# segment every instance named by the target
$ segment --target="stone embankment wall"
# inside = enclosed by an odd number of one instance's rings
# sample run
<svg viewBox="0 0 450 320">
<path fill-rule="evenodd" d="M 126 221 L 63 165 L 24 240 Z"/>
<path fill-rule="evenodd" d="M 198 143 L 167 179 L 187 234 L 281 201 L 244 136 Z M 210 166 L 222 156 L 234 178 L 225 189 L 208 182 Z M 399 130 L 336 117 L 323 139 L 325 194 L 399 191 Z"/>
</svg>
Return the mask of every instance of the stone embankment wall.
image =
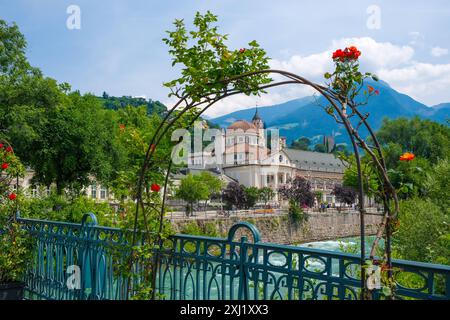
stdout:
<svg viewBox="0 0 450 320">
<path fill-rule="evenodd" d="M 360 220 L 359 213 L 355 212 L 348 213 L 313 213 L 305 215 L 307 218 L 300 222 L 293 222 L 287 215 L 259 217 L 251 217 L 239 218 L 235 217 L 212 219 L 196 219 L 174 220 L 173 225 L 177 232 L 181 232 L 186 229 L 188 225 L 197 224 L 200 230 L 211 232 L 211 229 L 215 230 L 221 236 L 226 237 L 229 229 L 234 224 L 239 221 L 246 221 L 252 223 L 259 231 L 261 235 L 262 241 L 267 242 L 283 244 L 296 244 L 315 241 L 320 241 L 360 235 Z M 381 217 L 374 215 L 366 215 L 365 219 L 366 231 L 366 235 L 370 235 L 375 234 L 377 227 L 381 221 Z"/>
</svg>

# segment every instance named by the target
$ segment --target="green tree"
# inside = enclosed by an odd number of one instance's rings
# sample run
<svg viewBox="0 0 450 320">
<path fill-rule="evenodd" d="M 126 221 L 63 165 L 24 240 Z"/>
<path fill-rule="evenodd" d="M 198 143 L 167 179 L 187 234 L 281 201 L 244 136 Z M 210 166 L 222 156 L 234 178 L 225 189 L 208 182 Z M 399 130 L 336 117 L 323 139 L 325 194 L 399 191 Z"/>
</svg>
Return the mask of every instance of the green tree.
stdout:
<svg viewBox="0 0 450 320">
<path fill-rule="evenodd" d="M 264 187 L 260 189 L 259 190 L 259 199 L 263 201 L 264 202 L 264 206 L 267 207 L 267 203 L 273 199 L 275 195 L 275 194 L 274 190 L 269 187 Z"/>
<path fill-rule="evenodd" d="M 48 186 L 55 182 L 57 194 L 62 194 L 66 188 L 77 192 L 90 183 L 90 175 L 102 181 L 106 181 L 110 178 L 113 164 L 110 159 L 114 159 L 114 145 L 112 144 L 111 125 L 105 116 L 106 111 L 101 107 L 93 96 L 82 96 L 76 92 L 69 96 L 68 105 L 61 105 L 44 112 L 38 111 L 30 117 L 34 118 L 37 114 L 40 118 L 34 123 L 27 123 L 33 133 L 31 137 L 23 136 L 24 140 L 29 140 L 21 147 L 26 147 L 26 155 L 23 149 L 24 162 L 30 165 L 35 171 L 34 181 Z"/>
<path fill-rule="evenodd" d="M 311 143 L 310 139 L 306 137 L 302 137 L 292 142 L 291 147 L 292 149 L 303 150 L 309 150 L 309 147 Z"/>
<path fill-rule="evenodd" d="M 58 85 L 54 79 L 44 77 L 39 69 L 31 66 L 28 61 L 25 54 L 27 44 L 25 38 L 18 28 L 16 24 L 9 25 L 4 20 L 0 20 L 0 131 L 5 134 L 10 142 L 14 145 L 18 155 L 22 158 L 26 152 L 22 150 L 11 132 L 11 126 L 24 118 L 30 117 L 29 112 L 45 112 L 59 104 L 64 100 L 64 92 L 70 87 L 65 83 Z M 26 124 L 21 125 L 18 129 L 29 133 L 30 129 Z"/>
<path fill-rule="evenodd" d="M 390 169 L 388 172 L 391 182 L 396 189 L 399 197 L 404 199 L 409 198 L 416 196 L 421 196 L 425 194 L 425 188 L 424 184 L 426 177 L 426 173 L 431 167 L 430 162 L 423 158 L 417 157 L 412 161 L 405 162 L 397 160 L 397 165 L 395 169 Z"/>
<path fill-rule="evenodd" d="M 209 198 L 210 193 L 206 184 L 202 183 L 202 181 L 192 174 L 188 174 L 187 176 L 181 179 L 180 184 L 176 191 L 176 197 L 183 200 L 187 202 L 186 213 L 188 216 L 192 214 L 193 210 L 193 204 L 201 200 L 205 200 Z"/>
<path fill-rule="evenodd" d="M 441 160 L 427 172 L 427 175 L 424 183 L 424 187 L 426 196 L 433 200 L 433 202 L 441 206 L 441 209 L 450 208 L 450 199 L 448 189 L 450 185 L 450 161 L 446 159 Z"/>
<path fill-rule="evenodd" d="M 443 243 L 449 238 L 450 228 L 449 210 L 443 210 L 441 207 L 430 200 L 414 198 L 415 199 L 404 200 L 400 202 L 399 228 L 393 237 L 393 243 L 396 253 L 403 259 L 418 261 L 449 264 L 450 260 L 450 246 L 444 248 Z"/>
<path fill-rule="evenodd" d="M 348 156 L 352 153 L 346 148 L 348 147 L 344 144 L 336 144 L 333 148 L 332 153 L 336 155 L 344 154 L 344 155 Z"/>
<path fill-rule="evenodd" d="M 245 187 L 244 191 L 245 193 L 245 208 L 248 209 L 254 207 L 259 197 L 259 191 L 257 187 Z"/>
<path fill-rule="evenodd" d="M 89 96 L 82 97 L 76 93 L 66 95 L 70 87 L 66 84 L 59 84 L 53 79 L 44 77 L 39 69 L 30 66 L 25 56 L 26 42 L 16 25 L 9 26 L 5 21 L 0 20 L 0 91 L 0 128 L 6 137 L 15 147 L 16 152 L 23 162 L 36 171 L 35 181 L 47 185 L 55 183 L 60 194 L 66 188 L 79 190 L 89 182 L 89 175 L 94 175 L 100 179 L 105 179 L 111 170 L 111 163 L 105 153 L 111 150 L 111 145 L 105 144 L 109 137 L 107 124 L 102 117 L 102 108 Z"/>
<path fill-rule="evenodd" d="M 377 133 L 378 138 L 383 145 L 393 144 L 397 145 L 397 150 L 401 148 L 404 151 L 408 151 L 413 153 L 417 156 L 429 160 L 432 164 L 437 163 L 439 159 L 444 159 L 450 157 L 450 144 L 447 142 L 450 141 L 450 127 L 428 120 L 424 120 L 416 117 L 411 119 L 403 118 L 399 118 L 394 120 L 384 119 L 381 127 Z M 396 167 L 396 158 L 388 158 L 388 168 Z"/>
<path fill-rule="evenodd" d="M 374 167 L 369 160 L 367 156 L 361 158 L 361 167 L 363 187 L 364 193 L 371 197 L 375 196 L 376 197 L 380 191 L 380 185 L 375 168 Z M 357 190 L 359 189 L 359 181 L 356 160 L 354 156 L 345 157 L 341 154 L 341 158 L 346 167 L 343 177 L 343 185 L 347 187 L 351 187 Z"/>
<path fill-rule="evenodd" d="M 317 152 L 323 153 L 327 153 L 326 146 L 324 144 L 320 143 L 319 143 L 314 146 L 314 151 Z"/>
<path fill-rule="evenodd" d="M 206 208 L 208 200 L 219 195 L 222 188 L 223 184 L 222 180 L 221 180 L 210 173 L 206 171 L 202 171 L 196 178 L 207 187 L 208 191 L 208 198 L 204 199 L 205 201 L 204 207 L 205 206 Z"/>
</svg>

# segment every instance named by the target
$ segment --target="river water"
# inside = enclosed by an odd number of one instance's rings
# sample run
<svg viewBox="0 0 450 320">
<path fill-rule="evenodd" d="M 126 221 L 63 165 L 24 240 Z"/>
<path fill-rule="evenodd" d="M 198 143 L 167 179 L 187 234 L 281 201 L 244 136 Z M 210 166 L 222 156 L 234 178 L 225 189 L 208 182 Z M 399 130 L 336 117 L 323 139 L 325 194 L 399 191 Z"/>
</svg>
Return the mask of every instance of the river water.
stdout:
<svg viewBox="0 0 450 320">
<path fill-rule="evenodd" d="M 304 247 L 320 249 L 333 251 L 353 253 L 359 253 L 361 246 L 361 242 L 359 237 L 350 237 L 346 238 L 342 238 L 334 240 L 311 242 L 298 245 L 300 247 Z M 367 256 L 369 254 L 375 238 L 375 236 L 366 236 L 365 243 L 365 251 Z M 380 248 L 383 248 L 383 238 L 380 242 Z"/>
</svg>

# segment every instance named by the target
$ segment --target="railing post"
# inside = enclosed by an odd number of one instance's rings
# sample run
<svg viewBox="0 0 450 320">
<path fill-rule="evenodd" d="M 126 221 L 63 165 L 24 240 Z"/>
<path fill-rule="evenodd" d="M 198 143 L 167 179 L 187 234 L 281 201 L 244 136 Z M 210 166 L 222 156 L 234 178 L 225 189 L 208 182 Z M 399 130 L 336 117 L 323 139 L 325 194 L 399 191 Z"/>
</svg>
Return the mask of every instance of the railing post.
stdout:
<svg viewBox="0 0 450 320">
<path fill-rule="evenodd" d="M 240 249 L 240 261 L 239 268 L 240 270 L 238 297 L 239 300 L 248 300 L 248 286 L 247 267 L 246 263 L 247 259 L 248 246 L 247 237 L 243 236 L 242 238 L 241 236 Z"/>
</svg>

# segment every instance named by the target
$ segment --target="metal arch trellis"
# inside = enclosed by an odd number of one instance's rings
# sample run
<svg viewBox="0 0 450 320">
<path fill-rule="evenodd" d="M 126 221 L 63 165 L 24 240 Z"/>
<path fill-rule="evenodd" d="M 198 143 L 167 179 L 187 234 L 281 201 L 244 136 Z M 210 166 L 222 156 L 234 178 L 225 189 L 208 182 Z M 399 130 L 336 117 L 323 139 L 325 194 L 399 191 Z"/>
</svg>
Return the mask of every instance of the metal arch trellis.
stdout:
<svg viewBox="0 0 450 320">
<path fill-rule="evenodd" d="M 360 148 L 366 151 L 371 158 L 377 169 L 383 187 L 381 196 L 384 206 L 384 215 L 378 230 L 374 244 L 368 258 L 373 259 L 378 242 L 385 233 L 385 255 L 389 278 L 392 277 L 391 240 L 391 233 L 390 220 L 398 214 L 398 201 L 396 193 L 389 179 L 385 162 L 380 145 L 374 132 L 367 121 L 369 114 L 363 115 L 352 101 L 345 100 L 327 87 L 315 83 L 293 73 L 281 70 L 267 69 L 242 74 L 237 76 L 225 79 L 215 84 L 222 84 L 222 89 L 210 93 L 198 98 L 193 98 L 188 94 L 179 97 L 179 101 L 168 111 L 157 128 L 150 141 L 138 179 L 132 244 L 135 245 L 138 232 L 138 218 L 141 210 L 145 216 L 145 204 L 142 197 L 144 181 L 146 173 L 151 167 L 152 156 L 158 144 L 171 127 L 188 111 L 200 109 L 188 126 L 190 126 L 207 110 L 219 101 L 227 97 L 241 93 L 249 94 L 240 89 L 228 87 L 234 82 L 243 81 L 246 77 L 275 74 L 284 77 L 284 81 L 273 81 L 268 84 L 258 86 L 254 91 L 259 91 L 274 87 L 292 84 L 306 85 L 311 87 L 325 98 L 331 106 L 333 111 L 332 115 L 336 122 L 343 124 L 351 141 L 355 157 L 358 176 L 358 207 L 360 214 L 360 235 L 361 249 L 360 254 L 361 276 L 361 299 L 371 298 L 366 289 L 365 265 L 366 261 L 365 246 L 365 220 L 364 191 Z M 163 226 L 164 209 L 167 192 L 167 186 L 172 164 L 170 159 L 166 171 L 162 201 L 159 215 L 158 230 L 155 242 L 157 248 L 152 265 L 152 296 L 155 297 L 156 273 L 160 257 L 160 250 L 162 243 L 161 235 Z M 358 130 L 362 125 L 366 128 L 375 146 L 369 146 L 363 138 L 359 135 Z M 356 128 L 352 125 L 349 118 L 355 116 L 360 120 Z M 179 112 L 173 117 L 174 111 L 180 108 Z M 350 114 L 346 114 L 348 109 L 352 110 Z M 390 204 L 392 200 L 394 205 L 392 209 Z M 146 230 L 147 235 L 151 230 Z"/>
</svg>

